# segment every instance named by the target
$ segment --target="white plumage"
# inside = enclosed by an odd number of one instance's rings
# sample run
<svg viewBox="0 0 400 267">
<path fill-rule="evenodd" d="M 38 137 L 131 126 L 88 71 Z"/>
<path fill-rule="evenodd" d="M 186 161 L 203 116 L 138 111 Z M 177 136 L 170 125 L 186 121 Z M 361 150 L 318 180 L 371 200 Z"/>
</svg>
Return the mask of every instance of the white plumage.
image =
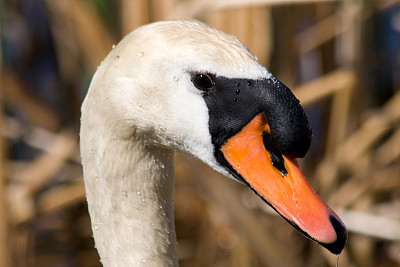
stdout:
<svg viewBox="0 0 400 267">
<path fill-rule="evenodd" d="M 107 266 L 177 266 L 175 247 L 176 240 L 174 227 L 172 194 L 173 188 L 173 150 L 191 154 L 227 176 L 232 176 L 217 163 L 214 157 L 208 125 L 208 111 L 200 92 L 195 88 L 190 80 L 190 71 L 212 72 L 226 77 L 267 78 L 270 74 L 257 61 L 247 48 L 234 37 L 194 20 L 178 20 L 150 24 L 137 29 L 125 37 L 110 53 L 98 68 L 82 107 L 81 132 L 81 150 L 87 196 L 95 241 L 103 264 Z"/>
</svg>

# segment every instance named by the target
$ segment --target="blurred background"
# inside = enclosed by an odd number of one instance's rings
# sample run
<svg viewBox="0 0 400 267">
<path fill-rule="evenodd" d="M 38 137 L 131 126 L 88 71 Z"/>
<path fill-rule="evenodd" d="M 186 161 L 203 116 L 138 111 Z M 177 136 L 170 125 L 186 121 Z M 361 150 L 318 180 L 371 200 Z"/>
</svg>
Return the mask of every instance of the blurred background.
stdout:
<svg viewBox="0 0 400 267">
<path fill-rule="evenodd" d="M 303 105 L 311 121 L 314 137 L 310 152 L 299 162 L 309 181 L 318 193 L 342 218 L 349 230 L 349 242 L 340 257 L 340 266 L 400 266 L 400 1 L 392 0 L 213 0 L 0 0 L 1 69 L 0 98 L 0 266 L 100 266 L 98 254 L 94 247 L 84 192 L 78 145 L 80 106 L 96 68 L 111 49 L 123 36 L 138 26 L 157 20 L 187 17 L 196 18 L 238 37 L 274 75 L 292 89 Z M 179 261 L 182 266 L 335 266 L 337 257 L 305 238 L 272 211 L 247 188 L 216 173 L 202 163 L 181 154 L 176 154 L 175 206 Z"/>
</svg>

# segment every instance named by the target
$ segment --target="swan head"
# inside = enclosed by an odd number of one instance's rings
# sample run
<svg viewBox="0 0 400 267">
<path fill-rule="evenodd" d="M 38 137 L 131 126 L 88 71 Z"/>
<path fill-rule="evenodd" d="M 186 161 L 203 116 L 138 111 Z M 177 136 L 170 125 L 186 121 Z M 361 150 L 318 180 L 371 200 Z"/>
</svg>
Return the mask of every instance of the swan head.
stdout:
<svg viewBox="0 0 400 267">
<path fill-rule="evenodd" d="M 319 243 L 335 254 L 339 254 L 346 243 L 347 233 L 345 226 L 335 213 L 324 204 L 309 186 L 294 159 L 305 155 L 311 143 L 312 134 L 308 120 L 299 102 L 287 87 L 269 73 L 237 38 L 194 20 L 174 20 L 154 23 L 140 27 L 125 37 L 110 53 L 97 70 L 82 108 L 83 120 L 88 109 L 94 110 L 91 115 L 103 119 L 104 127 L 116 138 L 133 139 L 151 146 L 160 146 L 193 155 L 224 175 L 246 184 L 285 219 L 303 234 Z M 96 118 L 86 119 L 94 122 Z"/>
</svg>

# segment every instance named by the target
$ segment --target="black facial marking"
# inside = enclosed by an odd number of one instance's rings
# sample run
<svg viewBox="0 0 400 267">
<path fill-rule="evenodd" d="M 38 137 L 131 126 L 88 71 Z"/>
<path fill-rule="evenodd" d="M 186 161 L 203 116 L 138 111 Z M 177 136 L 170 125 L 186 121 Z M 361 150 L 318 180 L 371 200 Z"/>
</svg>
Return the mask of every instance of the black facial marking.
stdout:
<svg viewBox="0 0 400 267">
<path fill-rule="evenodd" d="M 266 149 L 269 152 L 271 161 L 272 163 L 279 172 L 284 176 L 286 176 L 288 172 L 287 171 L 284 165 L 284 160 L 282 156 L 282 153 L 276 147 L 273 140 L 272 136 L 267 132 L 263 132 L 263 142 Z"/>
<path fill-rule="evenodd" d="M 273 77 L 266 79 L 259 80 L 241 79 L 234 79 L 217 76 L 213 74 L 207 74 L 214 85 L 203 96 L 209 111 L 209 127 L 213 143 L 216 151 L 232 136 L 236 134 L 258 114 L 263 112 L 267 119 L 271 131 L 271 135 L 276 148 L 284 155 L 290 158 L 295 157 L 303 157 L 308 150 L 311 143 L 312 134 L 308 120 L 299 102 L 289 89 L 279 81 Z M 196 85 L 195 81 L 192 77 L 192 82 Z"/>
</svg>

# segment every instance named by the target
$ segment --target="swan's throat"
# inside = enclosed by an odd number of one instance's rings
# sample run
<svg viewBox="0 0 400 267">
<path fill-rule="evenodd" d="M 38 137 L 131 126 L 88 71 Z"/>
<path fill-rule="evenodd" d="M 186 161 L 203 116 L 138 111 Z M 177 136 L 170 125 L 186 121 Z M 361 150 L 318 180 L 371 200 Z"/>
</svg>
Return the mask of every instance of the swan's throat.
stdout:
<svg viewBox="0 0 400 267">
<path fill-rule="evenodd" d="M 93 136 L 93 139 L 88 142 L 93 144 L 96 137 L 103 142 L 85 151 L 90 151 L 90 155 L 82 155 L 85 174 L 85 183 L 94 239 L 104 266 L 171 266 L 177 266 L 176 251 L 176 240 L 174 227 L 172 194 L 173 190 L 173 151 L 151 146 L 146 146 L 139 140 L 131 140 Z"/>
</svg>

